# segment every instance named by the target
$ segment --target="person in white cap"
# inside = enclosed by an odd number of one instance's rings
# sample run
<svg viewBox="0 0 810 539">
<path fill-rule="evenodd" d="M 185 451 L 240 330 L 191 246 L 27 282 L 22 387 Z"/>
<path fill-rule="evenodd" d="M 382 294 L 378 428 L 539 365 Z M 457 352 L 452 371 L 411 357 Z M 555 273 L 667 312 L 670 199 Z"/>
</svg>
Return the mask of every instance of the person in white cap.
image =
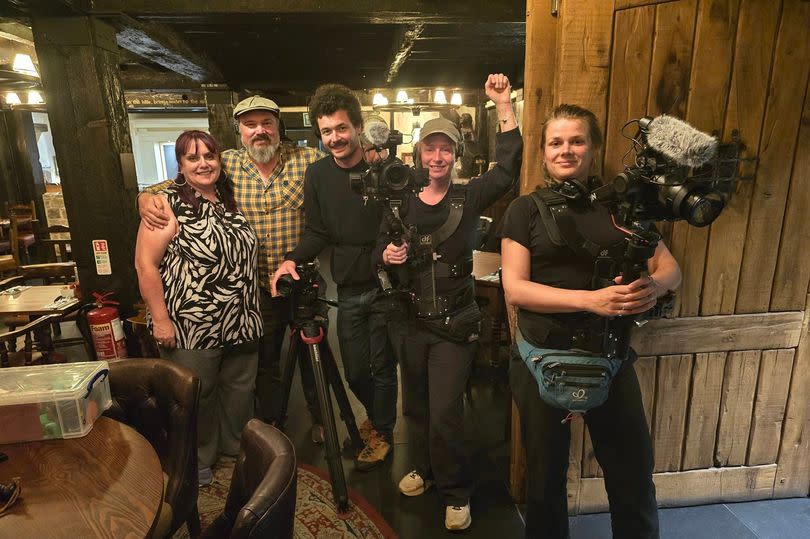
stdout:
<svg viewBox="0 0 810 539">
<path fill-rule="evenodd" d="M 405 230 L 412 226 L 417 229 L 398 246 L 391 242 L 389 232 L 384 224 L 374 254 L 379 265 L 389 267 L 407 263 L 411 316 L 402 324 L 391 326 L 394 349 L 398 351 L 410 437 L 410 453 L 415 468 L 398 482 L 401 493 L 408 496 L 418 496 L 435 483 L 445 504 L 445 527 L 450 530 L 467 529 L 471 524 L 470 503 L 472 476 L 463 425 L 463 397 L 476 351 L 481 319 L 475 298 L 472 270 L 472 251 L 475 245 L 475 234 L 481 212 L 514 187 L 519 174 L 522 142 L 511 104 L 511 84 L 504 74 L 490 74 L 485 84 L 486 95 L 494 102 L 501 132 L 497 136 L 496 167 L 465 185 L 451 183 L 454 163 L 460 152 L 462 137 L 455 125 L 444 117 L 426 121 L 415 149 L 416 157 L 429 176 L 429 184 L 422 192 L 403 201 L 400 211 Z"/>
<path fill-rule="evenodd" d="M 283 391 L 280 368 L 281 347 L 290 318 L 289 300 L 271 296 L 272 272 L 299 241 L 304 225 L 304 173 L 308 165 L 326 155 L 320 150 L 283 143 L 278 106 L 273 100 L 256 95 L 240 101 L 234 108 L 233 115 L 243 148 L 222 151 L 222 166 L 233 184 L 235 199 L 239 208 L 255 231 L 259 241 L 258 261 L 261 311 L 264 324 L 264 333 L 260 343 L 259 363 L 256 386 L 259 408 L 256 415 L 268 423 L 276 423 L 279 419 Z M 147 226 L 162 227 L 168 223 L 168 209 L 162 197 L 153 196 L 148 192 L 158 192 L 169 184 L 157 184 L 138 196 L 139 213 Z M 313 421 L 312 436 L 314 442 L 323 442 L 323 432 L 311 368 L 307 362 L 300 362 L 304 392 Z"/>
</svg>

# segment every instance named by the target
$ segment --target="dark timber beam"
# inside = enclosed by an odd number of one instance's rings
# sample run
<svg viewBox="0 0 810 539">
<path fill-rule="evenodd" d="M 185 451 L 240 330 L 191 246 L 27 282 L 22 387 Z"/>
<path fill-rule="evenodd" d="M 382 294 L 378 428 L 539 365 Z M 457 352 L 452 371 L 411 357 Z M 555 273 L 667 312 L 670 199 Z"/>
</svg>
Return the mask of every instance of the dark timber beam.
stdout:
<svg viewBox="0 0 810 539">
<path fill-rule="evenodd" d="M 122 84 L 125 90 L 200 90 L 200 83 L 183 76 L 175 73 L 157 72 L 151 71 L 144 69 L 129 69 L 122 70 L 120 76 Z"/>
<path fill-rule="evenodd" d="M 423 0 L 356 0 L 350 3 L 343 0 L 207 0 L 200 2 L 185 0 L 94 0 L 89 10 L 96 14 L 108 14 L 125 13 L 141 16 L 173 15 L 195 17 L 212 14 L 309 14 L 318 15 L 331 14 L 354 18 L 358 21 L 384 24 L 416 22 L 441 23 L 487 21 L 493 22 L 506 21 L 523 21 L 525 17 L 525 0 L 470 0 L 462 2 L 434 2 Z"/>
<path fill-rule="evenodd" d="M 425 28 L 425 24 L 415 24 L 402 28 L 398 34 L 398 38 L 395 42 L 393 56 L 390 67 L 388 69 L 386 79 L 386 83 L 392 83 L 397 76 L 400 69 L 407 59 L 410 54 L 415 42 L 421 35 Z"/>
<path fill-rule="evenodd" d="M 239 101 L 239 96 L 225 85 L 219 84 L 203 85 L 208 114 L 209 131 L 219 143 L 221 150 L 241 148 L 241 143 L 236 131 L 233 116 L 234 105 Z"/>
<path fill-rule="evenodd" d="M 206 104 L 204 93 L 198 90 L 189 92 L 173 91 L 169 92 L 163 91 L 145 91 L 125 91 L 125 98 L 126 106 L 128 111 L 158 111 L 188 109 L 192 109 L 205 110 Z"/>
<path fill-rule="evenodd" d="M 223 77 L 218 67 L 206 57 L 192 48 L 178 33 L 165 25 L 155 24 L 146 25 L 128 16 L 123 16 L 112 22 L 116 29 L 116 38 L 119 46 L 130 51 L 135 54 L 179 74 L 198 82 L 222 81 Z"/>
<path fill-rule="evenodd" d="M 72 246 L 83 291 L 88 296 L 93 292 L 113 291 L 117 300 L 121 302 L 123 315 L 127 313 L 138 296 L 138 282 L 134 267 L 134 249 L 138 220 L 134 199 L 138 189 L 124 97 L 118 74 L 119 58 L 114 29 L 100 20 L 89 17 L 34 17 L 32 23 L 56 155 L 71 232 Z M 112 271 L 111 275 L 99 274 L 93 251 L 93 240 L 107 240 Z"/>
</svg>

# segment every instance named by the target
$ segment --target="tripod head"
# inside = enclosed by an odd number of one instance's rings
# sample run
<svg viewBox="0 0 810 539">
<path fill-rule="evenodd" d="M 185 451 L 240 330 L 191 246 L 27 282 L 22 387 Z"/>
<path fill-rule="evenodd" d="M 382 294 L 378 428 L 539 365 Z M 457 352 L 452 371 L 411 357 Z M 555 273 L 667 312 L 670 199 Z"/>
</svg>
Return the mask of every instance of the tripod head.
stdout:
<svg viewBox="0 0 810 539">
<path fill-rule="evenodd" d="M 328 306 L 337 306 L 337 302 L 319 296 L 323 279 L 319 272 L 319 264 L 317 260 L 310 262 L 296 265 L 296 271 L 299 276 L 298 281 L 289 274 L 281 276 L 276 283 L 276 288 L 279 296 L 290 298 L 291 319 L 294 328 L 300 328 L 309 323 L 325 326 L 328 319 L 327 316 Z"/>
</svg>

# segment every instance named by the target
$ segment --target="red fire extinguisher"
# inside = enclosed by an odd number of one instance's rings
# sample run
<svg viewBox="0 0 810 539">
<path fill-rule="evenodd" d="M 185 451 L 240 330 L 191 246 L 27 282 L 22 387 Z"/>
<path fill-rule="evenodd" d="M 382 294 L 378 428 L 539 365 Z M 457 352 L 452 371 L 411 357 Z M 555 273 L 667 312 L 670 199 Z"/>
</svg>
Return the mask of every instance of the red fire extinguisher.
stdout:
<svg viewBox="0 0 810 539">
<path fill-rule="evenodd" d="M 118 310 L 115 306 L 120 302 L 107 299 L 111 292 L 101 294 L 94 292 L 95 308 L 87 312 L 86 316 L 90 330 L 94 347 L 96 352 L 97 359 L 102 360 L 128 357 L 125 344 L 125 334 Z"/>
</svg>

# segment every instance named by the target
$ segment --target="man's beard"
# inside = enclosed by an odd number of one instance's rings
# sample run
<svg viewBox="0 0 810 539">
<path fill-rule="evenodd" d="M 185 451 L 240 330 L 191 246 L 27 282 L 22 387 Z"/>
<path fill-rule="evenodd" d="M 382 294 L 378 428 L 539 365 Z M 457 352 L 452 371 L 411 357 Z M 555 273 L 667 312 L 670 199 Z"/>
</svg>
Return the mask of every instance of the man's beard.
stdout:
<svg viewBox="0 0 810 539">
<path fill-rule="evenodd" d="M 272 143 L 268 137 L 254 137 L 245 148 L 249 156 L 256 162 L 262 164 L 266 164 L 273 160 L 280 145 L 280 142 L 275 144 Z M 268 144 L 258 147 L 252 143 L 256 140 L 266 140 Z"/>
</svg>

